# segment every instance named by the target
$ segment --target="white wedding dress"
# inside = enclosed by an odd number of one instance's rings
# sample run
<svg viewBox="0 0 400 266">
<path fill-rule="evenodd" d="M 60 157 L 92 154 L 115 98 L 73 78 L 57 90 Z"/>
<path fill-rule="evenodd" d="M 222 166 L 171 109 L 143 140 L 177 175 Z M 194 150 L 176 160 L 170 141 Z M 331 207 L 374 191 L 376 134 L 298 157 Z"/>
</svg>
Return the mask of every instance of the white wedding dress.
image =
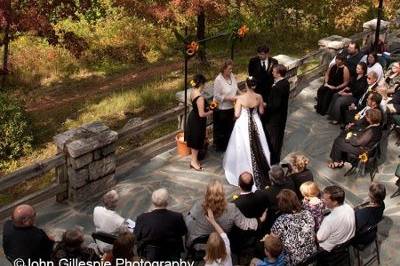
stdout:
<svg viewBox="0 0 400 266">
<path fill-rule="evenodd" d="M 240 174 L 246 171 L 252 173 L 254 180 L 253 192 L 256 189 L 264 189 L 266 185 L 270 185 L 268 173 L 270 166 L 270 152 L 261 121 L 256 108 L 246 108 L 242 107 L 241 113 L 234 126 L 223 161 L 223 166 L 227 180 L 232 185 L 238 186 L 238 181 Z"/>
</svg>

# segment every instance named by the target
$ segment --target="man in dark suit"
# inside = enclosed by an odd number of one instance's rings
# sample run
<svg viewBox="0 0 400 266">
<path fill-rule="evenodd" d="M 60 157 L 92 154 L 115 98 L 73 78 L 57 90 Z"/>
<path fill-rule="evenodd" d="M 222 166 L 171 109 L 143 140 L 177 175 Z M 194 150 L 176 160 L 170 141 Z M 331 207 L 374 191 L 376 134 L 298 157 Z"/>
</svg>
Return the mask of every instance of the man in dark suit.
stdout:
<svg viewBox="0 0 400 266">
<path fill-rule="evenodd" d="M 34 209 L 29 205 L 19 205 L 13 210 L 12 219 L 5 222 L 3 232 L 3 249 L 6 256 L 12 263 L 17 259 L 21 259 L 27 264 L 29 259 L 32 261 L 49 260 L 53 249 L 54 241 L 50 239 L 44 231 L 34 226 L 36 214 Z"/>
<path fill-rule="evenodd" d="M 240 175 L 239 179 L 240 195 L 233 202 L 246 218 L 259 218 L 268 207 L 268 203 L 260 190 L 252 192 L 252 189 L 254 182 L 252 174 L 248 172 L 245 172 Z M 235 226 L 234 226 L 230 234 L 231 244 L 232 251 L 239 256 L 240 264 L 248 265 L 252 257 L 256 256 L 255 251 L 257 241 L 263 237 L 261 227 L 259 231 L 246 230 L 242 230 Z"/>
<path fill-rule="evenodd" d="M 152 202 L 154 206 L 154 210 L 150 212 L 141 214 L 137 217 L 136 224 L 134 231 L 138 244 L 138 254 L 151 261 L 179 260 L 180 256 L 183 251 L 183 241 L 182 237 L 188 232 L 182 214 L 177 212 L 171 211 L 167 209 L 169 195 L 167 190 L 164 187 L 153 192 L 152 197 Z"/>
<path fill-rule="evenodd" d="M 264 102 L 266 101 L 269 92 L 274 81 L 272 74 L 272 70 L 274 65 L 278 64 L 278 61 L 270 56 L 270 52 L 268 47 L 264 45 L 257 48 L 257 57 L 251 58 L 248 67 L 248 71 L 249 75 L 255 78 L 257 82 L 257 86 L 256 87 L 255 92 L 262 95 Z"/>
<path fill-rule="evenodd" d="M 264 114 L 264 127 L 268 142 L 270 146 L 271 154 L 271 160 L 270 165 L 279 163 L 286 124 L 290 89 L 290 85 L 287 79 L 285 79 L 287 71 L 286 67 L 281 64 L 276 64 L 273 68 L 274 83 L 269 94 L 266 101 L 266 106 Z"/>
</svg>

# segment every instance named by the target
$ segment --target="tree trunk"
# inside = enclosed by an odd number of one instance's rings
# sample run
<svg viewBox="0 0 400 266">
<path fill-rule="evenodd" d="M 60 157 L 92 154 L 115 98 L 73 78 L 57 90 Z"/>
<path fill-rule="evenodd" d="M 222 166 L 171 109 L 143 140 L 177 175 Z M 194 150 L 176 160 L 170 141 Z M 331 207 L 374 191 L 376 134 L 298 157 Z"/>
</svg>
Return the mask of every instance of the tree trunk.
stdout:
<svg viewBox="0 0 400 266">
<path fill-rule="evenodd" d="M 204 10 L 201 10 L 197 16 L 197 40 L 200 40 L 205 39 L 205 26 L 206 28 L 205 21 L 205 14 Z M 199 50 L 198 55 L 198 59 L 203 63 L 207 63 L 206 52 L 205 47 L 206 43 L 204 42 Z"/>
<path fill-rule="evenodd" d="M 10 25 L 11 13 L 10 15 L 11 9 L 11 1 L 9 1 L 9 3 L 8 7 L 9 7 L 7 16 L 6 17 L 6 24 L 7 22 L 5 29 L 3 43 L 4 48 L 3 53 L 3 65 L 1 73 L 2 75 L 1 86 L 0 90 L 4 90 L 6 83 L 8 72 L 8 62 L 9 52 L 10 32 Z"/>
</svg>

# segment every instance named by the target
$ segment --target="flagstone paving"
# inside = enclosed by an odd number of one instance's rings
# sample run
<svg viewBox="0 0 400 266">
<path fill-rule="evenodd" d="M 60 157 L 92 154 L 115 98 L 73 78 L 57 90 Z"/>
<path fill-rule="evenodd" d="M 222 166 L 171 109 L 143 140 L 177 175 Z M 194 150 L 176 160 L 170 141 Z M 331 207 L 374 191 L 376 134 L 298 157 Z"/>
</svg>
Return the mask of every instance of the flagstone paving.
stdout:
<svg viewBox="0 0 400 266">
<path fill-rule="evenodd" d="M 225 181 L 222 166 L 222 154 L 210 151 L 204 162 L 205 171 L 197 172 L 189 169 L 189 157 L 183 158 L 178 157 L 174 148 L 159 155 L 140 167 L 135 169 L 122 176 L 117 173 L 118 183 L 116 187 L 121 196 L 121 203 L 118 210 L 124 217 L 128 217 L 134 220 L 140 213 L 149 210 L 151 203 L 150 197 L 153 190 L 165 186 L 170 192 L 171 196 L 170 209 L 186 212 L 194 202 L 201 199 L 207 184 L 210 180 L 216 178 L 224 182 L 226 191 L 230 196 L 238 190 Z M 322 79 L 316 79 L 293 100 L 290 104 L 283 154 L 299 151 L 311 158 L 311 166 L 317 181 L 321 187 L 335 183 L 343 186 L 346 190 L 346 199 L 353 205 L 359 204 L 368 195 L 369 176 L 354 178 L 344 177 L 344 173 L 350 166 L 337 170 L 328 169 L 329 152 L 334 139 L 339 134 L 339 128 L 329 124 L 325 118 L 315 113 L 313 108 L 316 91 L 322 83 Z M 94 228 L 92 221 L 92 210 L 100 201 L 100 197 L 88 198 L 86 202 L 80 205 L 62 204 L 52 201 L 36 206 L 38 213 L 37 224 L 50 234 L 58 238 L 65 229 L 73 227 L 77 225 L 83 227 L 88 239 Z M 381 265 L 400 265 L 399 239 L 400 211 L 399 205 L 400 197 L 393 199 L 387 197 L 386 202 L 385 218 L 379 226 L 379 237 L 381 249 Z M 389 196 L 395 190 L 393 174 L 398 161 L 398 148 L 394 144 L 393 136 L 391 136 L 387 149 L 388 151 L 386 161 L 380 168 L 375 180 L 386 184 Z M 0 265 L 7 265 L 4 258 L 0 259 Z"/>
</svg>

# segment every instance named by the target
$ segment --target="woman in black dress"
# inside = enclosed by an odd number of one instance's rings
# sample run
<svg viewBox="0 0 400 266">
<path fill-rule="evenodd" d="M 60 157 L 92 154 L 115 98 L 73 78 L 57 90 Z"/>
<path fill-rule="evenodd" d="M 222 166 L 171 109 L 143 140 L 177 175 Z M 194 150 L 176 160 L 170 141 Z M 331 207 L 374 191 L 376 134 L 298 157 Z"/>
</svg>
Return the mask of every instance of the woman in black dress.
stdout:
<svg viewBox="0 0 400 266">
<path fill-rule="evenodd" d="M 348 84 L 350 80 L 350 73 L 348 68 L 345 64 L 345 57 L 340 54 L 336 56 L 334 65 L 330 67 L 326 73 L 325 77 L 325 81 L 324 85 L 319 88 L 317 92 L 317 103 L 315 107 L 318 114 L 324 115 L 327 113 L 332 97 L 336 93 L 345 88 Z"/>
<path fill-rule="evenodd" d="M 330 168 L 340 168 L 344 166 L 344 162 L 351 158 L 358 158 L 359 155 L 373 147 L 381 138 L 382 134 L 382 129 L 380 123 L 382 119 L 382 112 L 378 109 L 369 109 L 366 113 L 366 119 L 369 125 L 363 130 L 354 134 L 345 131 L 335 139 L 332 148 L 330 155 L 332 162 L 328 164 Z"/>
<path fill-rule="evenodd" d="M 355 235 L 352 241 L 352 245 L 360 245 L 365 246 L 371 243 L 375 240 L 377 232 L 377 228 L 375 228 L 368 233 L 365 232 L 372 226 L 376 225 L 382 220 L 385 207 L 384 200 L 386 196 L 386 190 L 384 185 L 376 182 L 372 182 L 369 188 L 369 201 L 366 202 L 354 208 L 355 209 L 356 231 Z"/>
<path fill-rule="evenodd" d="M 329 119 L 332 119 L 331 123 L 334 124 L 344 123 L 344 118 L 345 112 L 350 104 L 358 102 L 358 101 L 368 88 L 367 75 L 367 66 L 364 62 L 360 62 L 356 68 L 357 77 L 352 78 L 349 84 L 349 86 L 338 92 L 334 94 L 330 105 L 328 111 Z"/>
<path fill-rule="evenodd" d="M 190 96 L 192 103 L 193 110 L 189 114 L 184 136 L 187 143 L 187 146 L 191 148 L 191 157 L 190 168 L 200 171 L 204 168 L 202 168 L 198 159 L 198 151 L 204 147 L 204 142 L 206 134 L 206 124 L 207 116 L 211 115 L 214 112 L 212 110 L 208 110 L 208 106 L 202 94 L 206 80 L 202 74 L 197 74 L 191 82 L 191 84 L 193 87 Z"/>
</svg>

